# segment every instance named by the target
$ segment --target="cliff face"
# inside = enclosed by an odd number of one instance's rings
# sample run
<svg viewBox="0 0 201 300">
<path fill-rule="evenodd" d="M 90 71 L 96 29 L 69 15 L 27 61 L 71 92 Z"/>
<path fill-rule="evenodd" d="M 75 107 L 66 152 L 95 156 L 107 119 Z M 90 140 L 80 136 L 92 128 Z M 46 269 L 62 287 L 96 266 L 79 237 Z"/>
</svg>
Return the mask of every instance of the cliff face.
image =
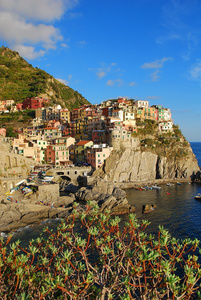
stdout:
<svg viewBox="0 0 201 300">
<path fill-rule="evenodd" d="M 185 179 L 190 180 L 192 175 L 197 173 L 200 169 L 197 161 L 193 153 L 189 143 L 185 143 L 185 153 L 183 147 L 178 145 L 173 148 L 167 149 L 160 152 L 156 150 L 152 152 L 148 149 L 144 152 L 139 146 L 137 149 L 133 149 L 132 147 L 120 150 L 113 150 L 110 156 L 106 161 L 105 164 L 101 170 L 97 170 L 94 174 L 94 176 L 100 176 L 106 180 L 115 182 L 121 182 L 125 181 L 129 182 L 138 181 L 153 181 L 156 179 Z"/>
</svg>

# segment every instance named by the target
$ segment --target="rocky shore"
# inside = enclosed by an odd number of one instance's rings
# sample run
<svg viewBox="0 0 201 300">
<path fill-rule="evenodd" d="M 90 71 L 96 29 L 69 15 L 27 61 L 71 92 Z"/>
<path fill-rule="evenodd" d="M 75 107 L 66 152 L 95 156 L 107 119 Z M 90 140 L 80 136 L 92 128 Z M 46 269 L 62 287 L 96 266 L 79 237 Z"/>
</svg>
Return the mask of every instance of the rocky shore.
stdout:
<svg viewBox="0 0 201 300">
<path fill-rule="evenodd" d="M 73 192 L 68 192 L 68 196 L 59 196 L 59 185 L 55 184 L 52 188 L 52 185 L 47 185 L 40 191 L 40 190 L 33 194 L 27 197 L 22 195 L 18 190 L 11 199 L 15 199 L 12 201 L 7 199 L 6 195 L 1 195 L 0 210 L 0 232 L 9 232 L 14 231 L 22 227 L 39 223 L 44 220 L 50 218 L 68 218 L 71 214 L 73 207 L 73 203 L 76 202 L 80 204 L 79 208 L 80 212 L 84 210 L 86 205 L 87 201 L 91 200 L 93 205 L 98 204 L 101 212 L 103 212 L 108 208 L 112 214 L 118 214 L 127 213 L 135 211 L 135 208 L 129 204 L 126 198 L 126 192 L 112 182 L 108 182 L 99 179 L 94 181 L 90 186 L 80 188 L 76 186 L 70 188 Z M 54 193 L 50 191 L 54 189 Z"/>
<path fill-rule="evenodd" d="M 129 204 L 126 195 L 125 189 L 139 187 L 147 185 L 164 184 L 168 182 L 178 182 L 190 181 L 196 178 L 200 180 L 200 169 L 196 159 L 190 147 L 189 147 L 187 156 L 178 158 L 173 160 L 148 152 L 137 151 L 129 148 L 123 151 L 114 151 L 106 161 L 103 168 L 96 170 L 91 177 L 87 176 L 87 180 L 79 181 L 80 185 L 62 181 L 52 184 L 44 184 L 37 187 L 37 191 L 28 196 L 23 195 L 19 190 L 13 196 L 14 201 L 9 201 L 5 193 L 8 189 L 6 180 L 2 176 L 1 185 L 2 191 L 0 194 L 0 233 L 13 231 L 25 226 L 35 224 L 49 218 L 68 218 L 71 214 L 74 202 L 79 203 L 80 212 L 86 208 L 86 204 L 88 200 L 99 206 L 101 213 L 108 209 L 113 214 L 121 214 L 135 211 L 135 208 Z M 31 162 L 22 161 L 21 156 L 11 157 L 11 154 L 7 155 L 7 147 L 1 153 L 4 158 L 1 163 L 4 168 L 8 167 L 10 171 L 12 186 L 15 184 L 13 174 L 20 177 L 28 175 Z M 18 165 L 23 165 L 19 169 Z"/>
</svg>

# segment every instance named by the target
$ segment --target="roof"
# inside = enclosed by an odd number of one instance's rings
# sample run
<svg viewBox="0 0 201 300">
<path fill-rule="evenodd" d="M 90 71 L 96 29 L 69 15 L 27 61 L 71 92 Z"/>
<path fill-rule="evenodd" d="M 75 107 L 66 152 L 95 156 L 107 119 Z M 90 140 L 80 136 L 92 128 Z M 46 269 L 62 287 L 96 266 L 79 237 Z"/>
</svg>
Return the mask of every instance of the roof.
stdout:
<svg viewBox="0 0 201 300">
<path fill-rule="evenodd" d="M 80 141 L 76 144 L 76 146 L 85 145 L 90 142 L 93 142 L 91 141 L 82 140 Z"/>
</svg>

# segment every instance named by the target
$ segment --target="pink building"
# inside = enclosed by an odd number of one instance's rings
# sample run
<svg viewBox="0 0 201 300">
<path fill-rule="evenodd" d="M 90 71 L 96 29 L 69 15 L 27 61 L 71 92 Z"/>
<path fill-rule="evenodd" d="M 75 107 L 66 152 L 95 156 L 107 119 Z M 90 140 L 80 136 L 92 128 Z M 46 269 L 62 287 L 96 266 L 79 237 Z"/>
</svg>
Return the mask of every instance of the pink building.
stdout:
<svg viewBox="0 0 201 300">
<path fill-rule="evenodd" d="M 88 163 L 95 169 L 99 168 L 104 164 L 105 160 L 109 157 L 111 152 L 113 149 L 113 147 L 109 147 L 109 146 L 105 144 L 100 144 L 102 145 L 94 145 L 93 148 L 89 149 L 87 152 L 87 163 Z"/>
<path fill-rule="evenodd" d="M 46 155 L 46 160 L 47 162 L 52 164 L 56 166 L 62 166 L 69 165 L 69 151 L 66 146 L 66 144 L 57 144 L 55 145 L 51 145 L 47 146 Z"/>
<path fill-rule="evenodd" d="M 1 136 L 5 137 L 6 135 L 6 129 L 4 128 L 0 128 L 0 136 Z"/>
</svg>

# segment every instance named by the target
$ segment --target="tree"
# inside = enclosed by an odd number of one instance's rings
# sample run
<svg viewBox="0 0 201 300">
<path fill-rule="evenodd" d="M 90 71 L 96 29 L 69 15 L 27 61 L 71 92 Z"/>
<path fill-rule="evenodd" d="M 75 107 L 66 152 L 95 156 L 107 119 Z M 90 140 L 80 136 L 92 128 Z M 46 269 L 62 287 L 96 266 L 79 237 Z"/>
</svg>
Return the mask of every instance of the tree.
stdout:
<svg viewBox="0 0 201 300">
<path fill-rule="evenodd" d="M 16 137 L 17 133 L 15 132 L 13 127 L 11 126 L 10 126 L 6 129 L 7 131 L 6 132 L 6 136 L 9 137 Z"/>
<path fill-rule="evenodd" d="M 42 236 L 30 242 L 28 247 L 24 249 L 20 246 L 20 241 L 11 244 L 8 250 L 10 237 L 5 243 L 0 238 L 0 299 L 135 299 L 145 300 L 152 299 L 201 299 L 200 288 L 201 271 L 197 255 L 199 241 L 187 239 L 180 241 L 172 238 L 167 230 L 160 226 L 157 238 L 146 233 L 147 221 L 143 221 L 139 224 L 134 214 L 129 215 L 127 223 L 120 229 L 121 218 L 117 217 L 112 217 L 109 211 L 105 214 L 99 213 L 96 205 L 92 210 L 89 202 L 84 212 L 79 217 L 76 203 L 71 216 L 67 221 L 62 221 L 55 233 L 46 227 Z"/>
</svg>

